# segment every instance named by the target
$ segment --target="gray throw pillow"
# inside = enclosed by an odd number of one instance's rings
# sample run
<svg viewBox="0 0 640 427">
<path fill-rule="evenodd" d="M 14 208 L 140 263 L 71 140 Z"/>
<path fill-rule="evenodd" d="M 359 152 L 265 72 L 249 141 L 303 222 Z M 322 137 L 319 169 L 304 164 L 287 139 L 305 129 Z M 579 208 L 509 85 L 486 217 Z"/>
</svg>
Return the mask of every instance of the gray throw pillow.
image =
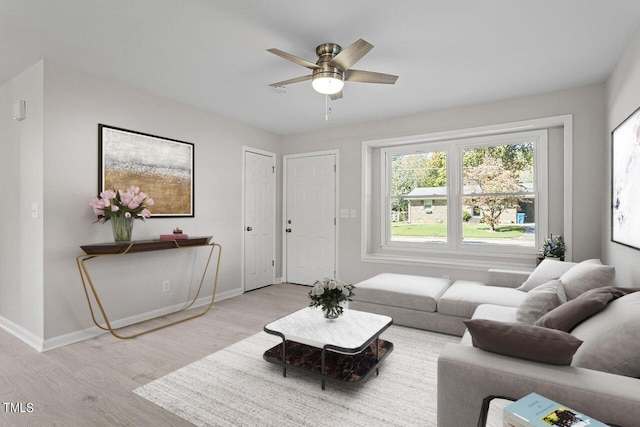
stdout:
<svg viewBox="0 0 640 427">
<path fill-rule="evenodd" d="M 605 309 L 581 323 L 571 331 L 572 335 L 584 341 L 583 345 L 576 353 L 572 365 L 631 377 L 640 378 L 640 292 L 634 292 L 609 303 Z"/>
<path fill-rule="evenodd" d="M 569 270 L 576 264 L 569 262 L 563 262 L 558 260 L 544 259 L 534 270 L 529 276 L 527 280 L 519 287 L 516 289 L 527 292 L 551 280 L 557 279 Z"/>
<path fill-rule="evenodd" d="M 560 365 L 570 365 L 574 354 L 581 344 L 581 340 L 565 332 L 526 324 L 507 322 L 502 322 L 484 319 L 472 319 L 464 322 L 468 329 L 474 346 L 490 352 L 546 363 Z"/>
<path fill-rule="evenodd" d="M 581 295 L 576 298 L 561 305 L 549 312 L 536 321 L 533 325 L 561 330 L 567 332 L 571 331 L 574 327 L 584 320 L 605 308 L 608 302 L 640 289 L 613 287 L 603 287 L 590 290 Z"/>
<path fill-rule="evenodd" d="M 532 324 L 544 315 L 567 301 L 562 281 L 558 280 L 553 280 L 535 288 L 527 293 L 524 300 L 519 305 L 516 312 L 516 320 L 521 323 Z"/>
<path fill-rule="evenodd" d="M 587 260 L 576 265 L 569 270 L 560 277 L 565 287 L 567 299 L 571 300 L 575 298 L 588 290 L 600 287 L 609 286 L 612 284 L 615 274 L 615 268 L 611 266 L 599 264 L 599 260 Z"/>
</svg>

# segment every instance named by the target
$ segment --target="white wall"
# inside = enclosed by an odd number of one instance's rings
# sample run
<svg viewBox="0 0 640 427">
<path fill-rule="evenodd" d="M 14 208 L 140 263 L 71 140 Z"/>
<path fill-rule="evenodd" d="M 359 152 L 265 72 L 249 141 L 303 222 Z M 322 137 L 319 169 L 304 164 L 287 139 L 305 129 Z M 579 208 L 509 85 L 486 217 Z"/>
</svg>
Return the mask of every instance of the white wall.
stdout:
<svg viewBox="0 0 640 427">
<path fill-rule="evenodd" d="M 97 192 L 98 161 L 97 124 L 101 123 L 195 143 L 195 218 L 168 219 L 158 218 L 134 224 L 134 239 L 153 238 L 179 225 L 190 235 L 211 235 L 224 246 L 218 293 L 229 296 L 240 292 L 242 144 L 282 155 L 329 149 L 340 150 L 340 208 L 356 209 L 358 218 L 340 220 L 338 276 L 352 283 L 383 271 L 450 276 L 454 278 L 482 278 L 483 272 L 446 270 L 424 266 L 363 263 L 360 258 L 360 177 L 362 141 L 474 127 L 567 114 L 573 114 L 574 152 L 573 248 L 575 261 L 600 256 L 603 210 L 593 209 L 594 189 L 601 189 L 608 180 L 605 157 L 605 92 L 603 84 L 497 102 L 281 137 L 255 128 L 45 61 L 31 68 L 0 88 L 0 129 L 3 178 L 19 186 L 6 191 L 7 199 L 20 210 L 3 212 L 3 235 L 19 233 L 23 246 L 5 240 L 1 243 L 0 324 L 20 327 L 52 345 L 82 338 L 83 332 L 94 333 L 75 262 L 81 244 L 111 241 L 110 224 L 95 224 L 88 202 Z M 133 255 L 95 267 L 96 281 L 101 283 L 110 309 L 118 319 L 173 304 L 185 295 L 178 291 L 192 264 L 178 268 L 179 261 L 198 262 L 173 252 Z M 28 119 L 19 123 L 10 120 L 11 101 L 26 98 L 28 103 Z M 160 283 L 169 277 L 176 291 L 164 296 L 159 291 Z M 32 221 L 30 213 L 32 201 L 40 202 L 41 218 Z M 277 219 L 281 219 L 281 187 L 279 174 Z M 20 297 L 20 306 L 6 302 Z"/>
<path fill-rule="evenodd" d="M 195 144 L 195 218 L 157 218 L 135 222 L 133 235 L 136 240 L 156 238 L 178 226 L 192 236 L 212 235 L 223 247 L 217 294 L 222 297 L 241 293 L 240 271 L 242 228 L 242 145 L 279 153 L 279 137 L 238 122 L 142 92 L 46 61 L 38 65 L 40 75 L 32 76 L 38 69 L 25 71 L 0 92 L 4 113 L 9 100 L 28 97 L 29 119 L 19 124 L 22 130 L 4 130 L 7 113 L 3 114 L 3 166 L 7 163 L 5 182 L 19 182 L 19 190 L 10 192 L 11 199 L 20 203 L 20 213 L 10 213 L 8 224 L 19 224 L 20 237 L 9 244 L 5 238 L 0 249 L 3 260 L 10 255 L 19 262 L 6 269 L 3 261 L 0 314 L 27 328 L 45 341 L 43 346 L 50 347 L 95 334 L 75 261 L 82 244 L 112 241 L 111 224 L 94 224 L 95 218 L 88 204 L 96 195 L 98 184 L 98 123 L 110 125 L 189 142 Z M 203 255 L 190 256 L 188 251 L 168 251 L 132 255 L 108 261 L 92 260 L 95 284 L 103 293 L 103 301 L 114 320 L 177 304 L 187 296 L 185 286 L 197 279 L 191 275 L 191 267 L 202 267 Z M 40 138 L 25 135 L 24 127 L 44 98 L 39 124 L 33 130 Z M 40 202 L 42 215 L 37 228 L 30 218 L 31 200 Z M 161 281 L 171 279 L 172 291 L 164 294 L 160 292 Z M 31 302 L 18 307 L 8 302 L 19 296 Z M 204 292 L 210 295 L 213 277 L 210 273 Z M 24 250 L 14 256 L 19 241 L 26 242 Z M 5 132 L 12 147 L 5 146 Z"/>
<path fill-rule="evenodd" d="M 591 202 L 594 197 L 593 188 L 601 188 L 602 181 L 606 179 L 604 172 L 605 162 L 602 156 L 605 112 L 604 107 L 604 85 L 595 85 L 573 89 L 519 98 L 487 104 L 471 106 L 367 123 L 356 125 L 288 136 L 283 139 L 283 154 L 290 154 L 331 149 L 338 149 L 340 153 L 340 208 L 357 209 L 358 219 L 340 219 L 339 254 L 338 277 L 349 282 L 356 282 L 383 271 L 441 276 L 446 274 L 453 278 L 484 279 L 486 271 L 478 270 L 442 268 L 425 266 L 362 262 L 360 254 L 360 227 L 361 151 L 362 141 L 422 134 L 475 127 L 569 114 L 573 114 L 573 168 L 573 212 L 573 260 L 580 260 L 600 257 L 600 234 L 601 210 L 585 208 L 585 201 Z M 550 207 L 553 212 L 562 211 L 554 207 Z M 561 181 L 549 185 L 562 185 Z"/>
<path fill-rule="evenodd" d="M 3 184 L 0 223 L 0 314 L 0 326 L 20 335 L 33 346 L 38 346 L 43 334 L 43 220 L 41 215 L 37 218 L 31 218 L 31 206 L 34 201 L 42 207 L 43 193 L 43 155 L 43 63 L 39 62 L 0 87 L 0 172 Z M 12 117 L 12 105 L 15 100 L 26 100 L 26 120 L 14 121 Z"/>
<path fill-rule="evenodd" d="M 607 121 L 606 133 L 602 136 L 606 142 L 601 154 L 605 160 L 605 178 L 600 188 L 606 202 L 602 206 L 602 254 L 603 260 L 616 267 L 616 283 L 622 286 L 638 286 L 639 282 L 637 278 L 640 274 L 640 251 L 623 245 L 611 242 L 611 142 L 611 133 L 620 123 L 640 106 L 640 30 L 624 53 L 607 82 L 606 89 Z"/>
</svg>

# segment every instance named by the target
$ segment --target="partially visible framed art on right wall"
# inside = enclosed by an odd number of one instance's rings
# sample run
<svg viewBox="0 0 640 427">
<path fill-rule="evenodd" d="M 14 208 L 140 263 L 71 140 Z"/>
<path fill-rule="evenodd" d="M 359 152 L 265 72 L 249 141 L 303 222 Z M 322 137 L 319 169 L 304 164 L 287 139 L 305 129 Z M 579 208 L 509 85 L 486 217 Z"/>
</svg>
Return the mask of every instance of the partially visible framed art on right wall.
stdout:
<svg viewBox="0 0 640 427">
<path fill-rule="evenodd" d="M 640 108 L 638 108 L 617 127 L 612 132 L 612 164 L 611 169 L 612 177 L 611 181 L 612 185 L 611 241 L 639 249 L 640 249 Z"/>
</svg>

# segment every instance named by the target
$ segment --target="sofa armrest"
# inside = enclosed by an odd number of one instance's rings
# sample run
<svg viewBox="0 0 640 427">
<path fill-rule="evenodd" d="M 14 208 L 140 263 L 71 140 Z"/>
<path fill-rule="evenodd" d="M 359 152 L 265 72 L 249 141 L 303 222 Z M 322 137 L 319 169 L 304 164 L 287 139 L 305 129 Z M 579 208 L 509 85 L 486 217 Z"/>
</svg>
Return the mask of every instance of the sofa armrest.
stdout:
<svg viewBox="0 0 640 427">
<path fill-rule="evenodd" d="M 527 361 L 491 353 L 473 347 L 456 344 L 446 344 L 438 359 L 438 423 L 438 427 L 449 427 L 472 426 L 477 424 L 483 399 L 490 395 L 500 395 L 518 399 L 533 391 L 557 402 L 585 413 L 602 422 L 629 427 L 637 424 L 640 414 L 640 379 L 569 366 L 559 366 Z"/>
<path fill-rule="evenodd" d="M 490 286 L 517 288 L 525 282 L 531 273 L 527 271 L 522 271 L 498 269 L 488 269 L 488 279 L 487 284 Z"/>
</svg>

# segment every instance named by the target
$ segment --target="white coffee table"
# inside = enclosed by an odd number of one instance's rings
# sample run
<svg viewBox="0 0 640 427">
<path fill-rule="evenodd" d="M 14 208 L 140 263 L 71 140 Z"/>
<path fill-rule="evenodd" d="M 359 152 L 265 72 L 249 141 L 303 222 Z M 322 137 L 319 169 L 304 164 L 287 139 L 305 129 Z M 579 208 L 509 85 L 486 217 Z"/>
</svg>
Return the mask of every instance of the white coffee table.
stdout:
<svg viewBox="0 0 640 427">
<path fill-rule="evenodd" d="M 331 320 L 325 319 L 321 309 L 307 307 L 265 325 L 264 331 L 281 337 L 283 342 L 266 351 L 263 357 L 269 362 L 283 366 L 283 373 L 285 377 L 288 368 L 298 369 L 320 377 L 323 390 L 327 379 L 343 383 L 353 383 L 366 379 L 374 371 L 378 374 L 378 365 L 393 351 L 393 343 L 379 339 L 380 334 L 392 324 L 392 317 L 348 309 L 337 319 Z"/>
</svg>

